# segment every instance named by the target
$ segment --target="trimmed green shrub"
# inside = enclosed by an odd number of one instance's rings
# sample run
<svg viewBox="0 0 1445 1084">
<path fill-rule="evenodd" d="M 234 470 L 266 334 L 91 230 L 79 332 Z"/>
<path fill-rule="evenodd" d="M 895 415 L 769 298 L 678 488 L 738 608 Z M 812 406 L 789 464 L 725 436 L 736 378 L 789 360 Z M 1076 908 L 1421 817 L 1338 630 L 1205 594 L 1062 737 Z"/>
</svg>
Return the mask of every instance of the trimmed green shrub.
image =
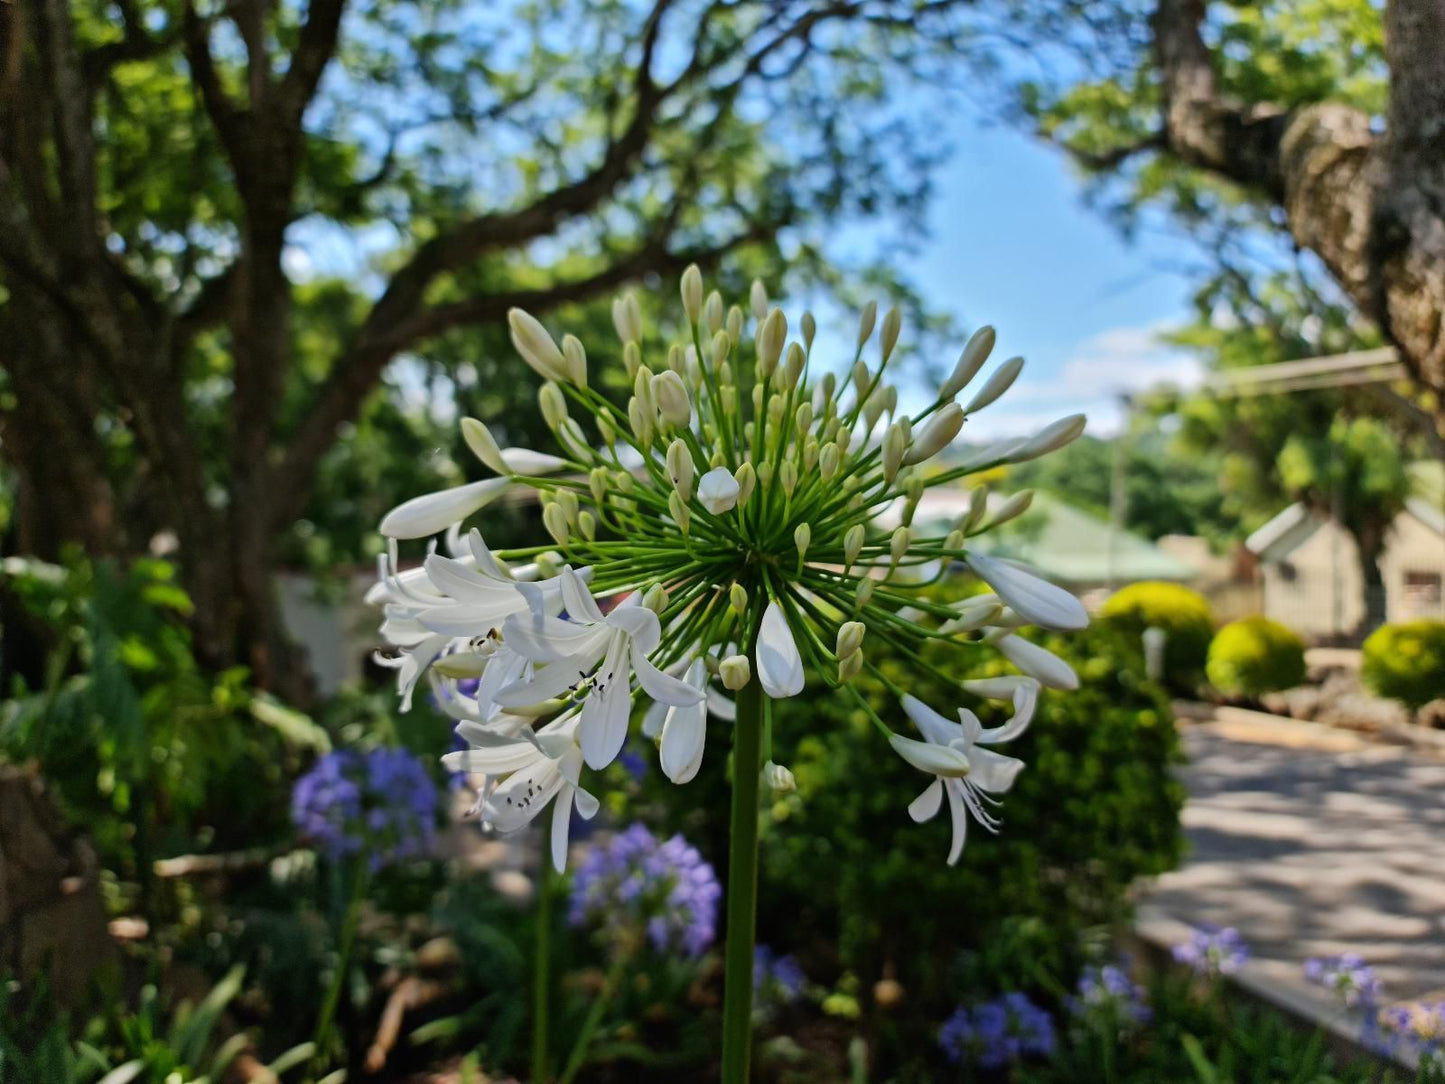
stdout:
<svg viewBox="0 0 1445 1084">
<path fill-rule="evenodd" d="M 1137 640 L 1148 627 L 1161 628 L 1167 635 L 1165 655 L 1166 678 L 1179 688 L 1193 689 L 1201 677 L 1215 628 L 1214 616 L 1208 600 L 1198 592 L 1178 584 L 1159 581 L 1147 581 L 1130 585 L 1118 591 L 1107 600 L 1099 611 L 1099 618 Z"/>
<path fill-rule="evenodd" d="M 997 812 L 1003 827 L 996 837 L 975 822 L 958 866 L 946 866 L 952 831 L 946 811 L 923 825 L 913 823 L 906 810 L 929 780 L 891 751 L 851 696 L 815 684 L 797 698 L 773 702 L 772 758 L 795 773 L 797 792 L 764 796 L 758 938 L 796 954 L 811 980 L 845 985 L 865 1008 L 875 981 L 891 978 L 907 989 L 907 1011 L 892 1015 L 874 1050 L 880 1066 L 903 1066 L 935 1048 L 935 1029 L 967 992 L 1049 987 L 1072 984 L 1086 945 L 1127 913 L 1126 889 L 1137 878 L 1174 867 L 1183 849 L 1178 817 L 1185 792 L 1170 770 L 1180 759 L 1178 739 L 1165 692 L 1147 680 L 1138 644 L 1103 624 L 1080 633 L 1034 638 L 1070 661 L 1082 680 L 1076 693 L 1044 692 L 1029 731 L 1005 750 L 1027 764 Z M 652 769 L 637 796 L 651 814 L 699 845 L 724 874 L 727 854 L 729 725 L 713 721 L 701 773 L 681 791 Z M 1012 708 L 959 692 L 955 681 L 1012 672 L 994 651 L 980 648 L 972 665 L 957 666 L 957 649 L 924 648 L 922 660 L 956 680 L 947 681 L 877 642 L 864 648 L 888 678 L 944 713 L 966 705 L 989 727 L 1005 721 Z M 856 685 L 888 725 L 904 735 L 914 731 L 895 698 L 882 683 L 860 674 Z"/>
<path fill-rule="evenodd" d="M 1362 678 L 1366 686 L 1380 696 L 1398 700 L 1415 710 L 1434 699 L 1445 697 L 1445 621 L 1422 619 L 1413 621 L 1382 626 L 1369 636 L 1363 643 Z"/>
<path fill-rule="evenodd" d="M 1264 693 L 1293 687 L 1301 683 L 1305 676 L 1304 645 L 1298 636 L 1285 626 L 1260 615 L 1231 622 L 1220 630 L 1209 647 L 1206 669 L 1208 679 L 1213 686 L 1226 695 L 1252 698 Z"/>
</svg>

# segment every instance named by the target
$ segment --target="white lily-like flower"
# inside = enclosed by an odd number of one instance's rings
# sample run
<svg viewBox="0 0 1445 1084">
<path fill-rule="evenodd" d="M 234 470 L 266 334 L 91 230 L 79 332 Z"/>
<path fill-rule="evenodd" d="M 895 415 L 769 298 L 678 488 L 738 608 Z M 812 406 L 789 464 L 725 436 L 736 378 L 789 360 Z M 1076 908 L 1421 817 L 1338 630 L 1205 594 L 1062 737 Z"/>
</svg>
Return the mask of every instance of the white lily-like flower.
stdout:
<svg viewBox="0 0 1445 1084">
<path fill-rule="evenodd" d="M 519 587 L 517 576 L 494 558 L 475 528 L 468 534 L 471 562 L 432 553 L 423 565 L 430 585 L 442 596 L 435 604 L 418 609 L 414 615 L 417 622 L 430 631 L 457 637 L 474 638 L 486 636 L 500 628 L 507 617 L 528 610 L 527 597 Z M 559 613 L 562 605 L 560 581 L 553 579 L 542 581 L 535 585 L 546 611 L 553 614 Z M 580 575 L 584 578 L 591 576 L 591 569 L 582 569 Z"/>
<path fill-rule="evenodd" d="M 506 779 L 497 785 L 482 804 L 483 823 L 502 834 L 519 831 L 532 822 L 547 804 L 555 799 L 551 828 L 551 853 L 554 866 L 559 872 L 565 869 L 571 811 L 574 804 L 584 820 L 593 817 L 599 809 L 599 801 L 579 784 L 583 757 L 577 738 L 581 721 L 578 713 L 568 713 L 542 728 L 529 740 L 521 738 L 508 745 L 501 741 L 491 753 L 492 761 L 516 765 Z M 477 764 L 486 756 L 479 749 L 475 754 Z"/>
<path fill-rule="evenodd" d="M 970 552 L 965 562 L 976 575 L 987 583 L 1002 600 L 1029 623 L 1052 629 L 1071 630 L 1085 628 L 1088 623 L 1088 614 L 1080 601 L 1071 593 L 1006 561 Z"/>
<path fill-rule="evenodd" d="M 652 699 L 675 706 L 688 706 L 703 701 L 702 690 L 663 672 L 647 658 L 662 639 L 658 616 L 631 595 L 605 616 L 586 586 L 569 566 L 557 577 L 568 620 L 545 613 L 542 592 L 534 585 L 520 585 L 531 603 L 531 614 L 512 614 L 503 624 L 503 637 L 511 647 L 535 665 L 531 677 L 511 683 L 499 691 L 494 700 L 501 707 L 520 708 L 585 688 L 579 740 L 587 765 L 600 770 L 616 758 L 625 742 L 631 707 L 631 674 L 635 673 L 642 688 Z"/>
<path fill-rule="evenodd" d="M 660 729 L 659 760 L 663 771 L 672 782 L 682 784 L 691 781 L 700 769 L 705 745 L 708 705 L 705 695 L 696 703 L 683 706 L 672 706 L 667 711 Z M 703 659 L 695 658 L 688 667 L 683 680 L 690 686 L 704 692 L 707 679 L 707 671 Z"/>
<path fill-rule="evenodd" d="M 774 600 L 769 603 L 762 620 L 756 647 L 757 676 L 766 694 L 773 699 L 791 698 L 803 690 L 804 672 L 802 661 L 791 629 L 781 606 Z"/>
<path fill-rule="evenodd" d="M 961 707 L 958 712 L 959 720 L 956 724 L 910 695 L 903 698 L 901 705 L 927 740 L 920 742 L 897 735 L 891 741 L 907 762 L 936 777 L 908 808 L 909 816 L 919 824 L 938 814 L 946 795 L 952 820 L 953 836 L 947 864 L 955 865 L 965 846 L 969 814 L 992 833 L 997 831 L 999 823 L 986 807 L 994 795 L 1007 793 L 1025 762 L 987 748 L 1011 740 L 1025 731 L 1032 715 L 1016 712 L 1009 722 L 997 728 L 983 728 L 975 714 Z"/>
<path fill-rule="evenodd" d="M 707 511 L 715 515 L 719 515 L 733 508 L 738 502 L 740 490 L 739 484 L 733 474 L 724 467 L 717 467 L 705 473 L 699 481 L 697 489 L 697 499 Z"/>
</svg>

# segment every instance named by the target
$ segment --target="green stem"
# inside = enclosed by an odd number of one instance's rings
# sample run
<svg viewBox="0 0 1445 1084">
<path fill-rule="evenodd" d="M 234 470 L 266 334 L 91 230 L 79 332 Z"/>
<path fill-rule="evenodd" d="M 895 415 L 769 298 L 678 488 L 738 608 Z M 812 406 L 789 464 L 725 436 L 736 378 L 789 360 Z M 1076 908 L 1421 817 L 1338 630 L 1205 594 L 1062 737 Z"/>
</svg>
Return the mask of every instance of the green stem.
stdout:
<svg viewBox="0 0 1445 1084">
<path fill-rule="evenodd" d="M 584 1065 L 588 1048 L 608 1006 L 621 984 L 631 952 L 619 951 L 609 971 L 602 991 L 592 1004 L 582 1026 L 558 1084 L 570 1084 Z M 543 1084 L 540 1080 L 534 1084 Z"/>
<path fill-rule="evenodd" d="M 549 855 L 541 854 L 537 885 L 536 935 L 534 969 L 534 1009 L 532 1059 L 532 1084 L 546 1084 L 548 1078 L 549 1013 L 550 995 L 550 953 L 553 874 Z"/>
<path fill-rule="evenodd" d="M 722 1071 L 724 1084 L 745 1084 L 749 1080 L 755 927 L 758 881 L 758 833 L 763 709 L 761 684 L 757 674 L 737 693 L 726 914 L 725 969 Z"/>
<path fill-rule="evenodd" d="M 368 868 L 364 857 L 358 857 L 342 924 L 337 965 L 320 1012 L 314 1043 L 318 1058 L 325 1059 L 328 1055 L 331 1026 L 348 976 L 350 959 L 359 923 L 368 874 Z"/>
</svg>

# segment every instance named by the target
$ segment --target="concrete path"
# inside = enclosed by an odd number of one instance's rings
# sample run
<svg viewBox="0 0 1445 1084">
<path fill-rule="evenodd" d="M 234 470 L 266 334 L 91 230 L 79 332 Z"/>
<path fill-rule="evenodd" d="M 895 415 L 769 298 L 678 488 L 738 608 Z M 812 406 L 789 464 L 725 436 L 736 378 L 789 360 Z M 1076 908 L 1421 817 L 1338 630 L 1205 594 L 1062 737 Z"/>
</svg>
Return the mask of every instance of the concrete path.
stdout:
<svg viewBox="0 0 1445 1084">
<path fill-rule="evenodd" d="M 1208 723 L 1187 725 L 1182 732 L 1191 761 L 1184 773 L 1191 795 L 1183 817 L 1191 849 L 1182 868 L 1161 878 L 1148 899 L 1147 914 L 1193 925 L 1235 926 L 1250 944 L 1258 963 L 1250 970 L 1264 979 L 1292 987 L 1303 987 L 1302 966 L 1309 957 L 1355 951 L 1378 969 L 1390 1001 L 1445 996 L 1445 759 L 1426 751 L 1379 745 L 1348 733 L 1281 719 L 1275 724 Z"/>
</svg>

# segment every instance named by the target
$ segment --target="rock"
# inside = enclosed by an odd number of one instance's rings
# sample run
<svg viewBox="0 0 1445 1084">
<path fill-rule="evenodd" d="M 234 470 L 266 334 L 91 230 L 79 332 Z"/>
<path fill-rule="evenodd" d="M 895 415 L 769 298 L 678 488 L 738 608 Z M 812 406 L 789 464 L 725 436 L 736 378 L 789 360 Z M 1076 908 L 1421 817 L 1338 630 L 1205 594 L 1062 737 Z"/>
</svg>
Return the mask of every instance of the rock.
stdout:
<svg viewBox="0 0 1445 1084">
<path fill-rule="evenodd" d="M 100 893 L 98 861 L 88 844 L 66 826 L 37 774 L 0 764 L 0 970 L 26 981 L 45 970 L 52 994 L 62 1005 L 75 1006 L 84 1001 L 98 972 L 116 963 L 118 953 L 107 929 L 107 917 Z"/>
<path fill-rule="evenodd" d="M 1416 722 L 1422 726 L 1439 729 L 1445 729 L 1445 698 L 1440 698 L 1427 703 L 1420 708 L 1416 715 Z"/>
</svg>

